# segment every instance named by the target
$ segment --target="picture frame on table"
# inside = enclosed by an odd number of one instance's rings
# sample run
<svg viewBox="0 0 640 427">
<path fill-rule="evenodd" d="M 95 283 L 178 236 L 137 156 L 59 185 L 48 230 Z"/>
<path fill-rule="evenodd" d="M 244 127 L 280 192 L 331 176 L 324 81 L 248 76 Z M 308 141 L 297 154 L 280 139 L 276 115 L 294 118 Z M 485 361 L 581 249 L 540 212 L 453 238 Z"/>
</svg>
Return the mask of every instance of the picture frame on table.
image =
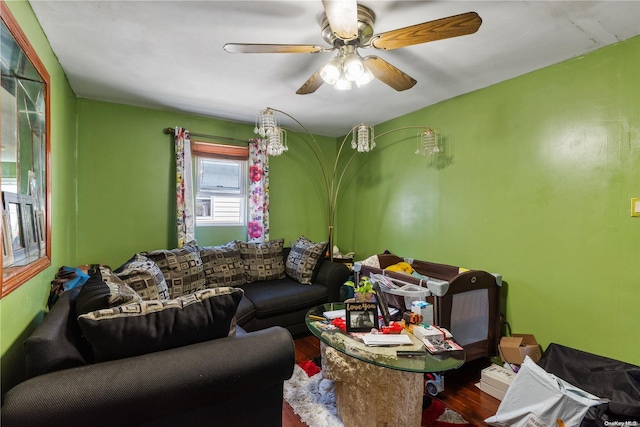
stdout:
<svg viewBox="0 0 640 427">
<path fill-rule="evenodd" d="M 378 304 L 375 302 L 350 302 L 345 304 L 346 322 L 346 332 L 370 332 L 372 328 L 379 329 L 378 314 Z"/>
</svg>

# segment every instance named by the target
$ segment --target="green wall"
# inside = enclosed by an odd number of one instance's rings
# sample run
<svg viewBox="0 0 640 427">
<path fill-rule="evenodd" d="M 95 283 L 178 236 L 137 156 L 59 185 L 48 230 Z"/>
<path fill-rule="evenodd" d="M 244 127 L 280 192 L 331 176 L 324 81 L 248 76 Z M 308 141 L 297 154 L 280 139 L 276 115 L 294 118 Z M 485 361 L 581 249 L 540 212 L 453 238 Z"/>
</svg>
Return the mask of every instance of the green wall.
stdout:
<svg viewBox="0 0 640 427">
<path fill-rule="evenodd" d="M 24 1 L 11 1 L 6 3 L 51 76 L 51 119 L 52 223 L 52 266 L 39 274 L 27 283 L 0 300 L 0 341 L 2 394 L 24 377 L 24 360 L 22 346 L 24 340 L 41 320 L 45 310 L 51 281 L 58 267 L 72 262 L 75 256 L 75 133 L 76 99 L 58 62 L 28 3 Z"/>
<path fill-rule="evenodd" d="M 78 165 L 77 264 L 104 263 L 116 268 L 139 251 L 176 247 L 175 218 L 175 165 L 172 136 L 163 133 L 163 129 L 180 125 L 194 133 L 225 136 L 247 140 L 254 137 L 252 124 L 242 124 L 174 112 L 162 111 L 82 99 L 78 103 Z M 288 144 L 292 147 L 284 156 L 271 158 L 270 168 L 271 190 L 270 208 L 271 220 L 271 239 L 284 238 L 287 243 L 303 234 L 313 240 L 325 239 L 324 199 L 318 190 L 319 170 L 310 156 L 308 147 L 292 133 Z M 246 227 L 197 227 L 196 238 L 200 245 L 218 245 L 234 239 L 246 240 Z M 329 159 L 335 150 L 335 140 L 318 137 Z"/>
<path fill-rule="evenodd" d="M 357 251 L 357 260 L 388 249 L 402 256 L 501 273 L 505 281 L 506 315 L 514 333 L 533 333 L 544 347 L 555 342 L 640 365 L 640 342 L 635 339 L 640 318 L 640 218 L 630 217 L 630 197 L 640 197 L 640 36 L 633 39 L 469 94 L 451 99 L 376 127 L 376 133 L 406 125 L 427 125 L 441 129 L 444 136 L 444 152 L 433 159 L 415 155 L 415 131 L 396 132 L 378 141 L 378 147 L 368 155 L 360 155 L 341 198 L 337 232 L 340 248 Z M 428 81 L 413 90 L 427 90 Z"/>
</svg>

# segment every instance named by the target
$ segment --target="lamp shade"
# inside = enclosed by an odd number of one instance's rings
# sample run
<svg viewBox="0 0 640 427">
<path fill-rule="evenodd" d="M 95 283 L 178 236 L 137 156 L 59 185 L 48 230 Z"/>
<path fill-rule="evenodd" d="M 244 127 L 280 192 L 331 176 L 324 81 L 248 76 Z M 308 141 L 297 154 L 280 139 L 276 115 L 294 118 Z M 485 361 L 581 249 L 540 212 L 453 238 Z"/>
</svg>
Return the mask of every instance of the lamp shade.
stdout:
<svg viewBox="0 0 640 427">
<path fill-rule="evenodd" d="M 278 125 L 276 116 L 273 110 L 267 108 L 259 113 L 256 118 L 256 124 L 254 129 L 254 133 L 258 134 L 263 138 L 268 136 Z"/>
<path fill-rule="evenodd" d="M 347 55 L 346 54 L 343 64 L 344 75 L 346 79 L 353 82 L 358 80 L 364 73 L 364 65 L 362 61 L 356 53 L 352 53 Z"/>
<path fill-rule="evenodd" d="M 334 86 L 339 79 L 341 75 L 342 71 L 342 59 L 339 55 L 325 65 L 322 69 L 320 73 L 321 78 L 327 83 Z"/>
<path fill-rule="evenodd" d="M 363 123 L 361 123 L 353 127 L 352 131 L 353 133 L 351 146 L 359 152 L 368 152 L 374 149 L 376 145 L 374 141 L 374 128 Z"/>
</svg>

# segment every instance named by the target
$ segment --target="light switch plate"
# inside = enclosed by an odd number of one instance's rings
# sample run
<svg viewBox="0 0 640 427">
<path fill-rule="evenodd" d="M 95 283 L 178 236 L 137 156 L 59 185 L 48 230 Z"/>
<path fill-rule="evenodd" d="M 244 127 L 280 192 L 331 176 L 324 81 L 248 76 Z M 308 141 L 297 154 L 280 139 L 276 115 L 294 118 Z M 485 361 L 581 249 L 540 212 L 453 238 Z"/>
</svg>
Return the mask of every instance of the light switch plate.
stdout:
<svg viewBox="0 0 640 427">
<path fill-rule="evenodd" d="M 640 217 L 640 198 L 632 198 L 631 201 L 631 216 L 634 217 Z"/>
</svg>

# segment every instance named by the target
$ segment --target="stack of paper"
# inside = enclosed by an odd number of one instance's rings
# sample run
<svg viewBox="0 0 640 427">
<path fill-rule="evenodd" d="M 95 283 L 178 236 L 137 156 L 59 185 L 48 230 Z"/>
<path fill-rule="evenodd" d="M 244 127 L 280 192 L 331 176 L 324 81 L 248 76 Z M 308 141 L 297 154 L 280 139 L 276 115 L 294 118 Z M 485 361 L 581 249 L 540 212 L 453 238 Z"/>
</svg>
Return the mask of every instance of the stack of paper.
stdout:
<svg viewBox="0 0 640 427">
<path fill-rule="evenodd" d="M 401 345 L 409 345 L 413 343 L 408 335 L 402 334 L 376 334 L 368 333 L 363 335 L 362 336 L 363 342 L 368 346 L 378 346 Z"/>
<path fill-rule="evenodd" d="M 346 314 L 345 309 L 340 309 L 342 310 L 338 310 L 326 311 L 323 313 L 324 317 L 330 320 L 332 320 L 336 318 L 345 318 Z"/>
</svg>

